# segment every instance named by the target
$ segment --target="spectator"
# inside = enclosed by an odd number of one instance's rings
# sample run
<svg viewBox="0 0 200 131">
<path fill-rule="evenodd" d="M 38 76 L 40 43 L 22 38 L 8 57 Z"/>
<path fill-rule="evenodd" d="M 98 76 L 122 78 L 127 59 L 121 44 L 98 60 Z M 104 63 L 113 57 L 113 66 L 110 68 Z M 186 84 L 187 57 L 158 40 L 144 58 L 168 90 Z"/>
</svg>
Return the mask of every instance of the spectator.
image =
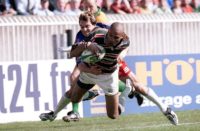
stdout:
<svg viewBox="0 0 200 131">
<path fill-rule="evenodd" d="M 66 12 L 67 9 L 69 9 L 68 2 L 68 0 L 57 0 L 56 3 L 57 8 L 58 9 L 54 10 L 54 14 L 57 15 L 67 15 Z"/>
<path fill-rule="evenodd" d="M 93 13 L 96 19 L 97 23 L 101 22 L 102 23 L 107 23 L 108 21 L 106 16 L 104 12 L 102 12 L 100 7 L 98 7 L 95 0 L 84 0 L 82 4 L 83 5 L 83 9 L 87 11 L 89 11 Z"/>
<path fill-rule="evenodd" d="M 182 0 L 182 9 L 184 13 L 192 13 L 193 11 L 193 9 L 191 5 L 189 4 L 191 4 L 191 0 Z"/>
<path fill-rule="evenodd" d="M 0 4 L 0 16 L 2 16 L 6 15 L 6 8 L 4 4 L 3 3 L 2 1 Z"/>
<path fill-rule="evenodd" d="M 166 0 L 170 8 L 174 7 L 173 6 L 173 0 Z"/>
<path fill-rule="evenodd" d="M 17 14 L 16 9 L 16 7 L 15 0 L 5 0 L 6 12 L 7 10 L 6 14 L 7 12 L 7 15 L 12 15 L 10 16 L 15 15 Z"/>
<path fill-rule="evenodd" d="M 79 9 L 81 0 L 70 0 L 69 3 L 69 8 L 70 9 L 66 10 L 66 14 L 72 16 L 78 15 L 77 16 L 81 14 L 82 11 Z"/>
<path fill-rule="evenodd" d="M 101 7 L 104 12 L 108 12 L 111 13 L 111 5 L 113 2 L 113 0 L 102 0 L 102 3 L 100 7 Z"/>
<path fill-rule="evenodd" d="M 15 1 L 11 0 L 0 0 L 0 15 L 6 16 L 10 16 L 18 14 L 17 13 L 14 9 L 14 4 L 13 6 L 14 3 L 13 2 Z"/>
<path fill-rule="evenodd" d="M 180 0 L 174 0 L 173 4 L 174 2 L 174 4 L 172 8 L 172 12 L 175 14 L 182 14 L 183 12 L 181 5 L 182 5 L 182 1 Z"/>
<path fill-rule="evenodd" d="M 134 14 L 141 14 L 142 12 L 140 7 L 139 6 L 139 0 L 131 0 L 130 3 L 130 5 L 132 9 Z"/>
<path fill-rule="evenodd" d="M 108 13 L 109 11 L 111 13 L 110 7 L 113 2 L 113 0 L 96 0 L 96 3 L 103 11 Z M 82 0 L 82 1 L 83 1 L 84 0 Z"/>
<path fill-rule="evenodd" d="M 153 12 L 158 6 L 158 0 L 145 0 L 146 5 L 149 11 L 150 10 L 153 14 Z"/>
<path fill-rule="evenodd" d="M 57 0 L 49 0 L 49 10 L 53 11 L 57 9 L 57 5 L 56 4 Z"/>
<path fill-rule="evenodd" d="M 168 13 L 172 13 L 171 9 L 168 4 L 166 0 L 159 0 L 159 5 L 158 6 L 154 11 L 155 14 L 161 14 Z"/>
<path fill-rule="evenodd" d="M 41 7 L 36 13 L 36 15 L 43 16 L 52 16 L 55 14 L 50 10 L 49 9 L 49 3 L 50 5 L 49 0 L 41 0 Z"/>
<path fill-rule="evenodd" d="M 153 12 L 152 13 L 153 10 L 152 1 L 146 0 L 141 0 L 140 3 L 140 9 L 142 14 L 152 14 Z"/>
<path fill-rule="evenodd" d="M 41 6 L 40 5 L 40 0 L 16 0 L 15 3 L 16 1 L 16 6 L 18 14 L 21 15 L 35 15 L 37 11 L 38 11 Z"/>
<path fill-rule="evenodd" d="M 124 1 L 120 0 L 114 0 L 113 4 L 111 4 L 111 9 L 114 13 L 123 14 L 132 13 L 133 11 L 128 0 L 122 0 Z"/>
<path fill-rule="evenodd" d="M 152 0 L 152 2 L 150 2 L 152 7 L 152 12 L 154 12 L 154 10 L 158 8 L 160 2 L 158 1 L 160 0 Z M 166 1 L 167 0 L 165 0 L 165 1 Z"/>
<path fill-rule="evenodd" d="M 191 6 L 193 7 L 194 12 L 200 12 L 200 0 L 192 0 Z"/>
</svg>

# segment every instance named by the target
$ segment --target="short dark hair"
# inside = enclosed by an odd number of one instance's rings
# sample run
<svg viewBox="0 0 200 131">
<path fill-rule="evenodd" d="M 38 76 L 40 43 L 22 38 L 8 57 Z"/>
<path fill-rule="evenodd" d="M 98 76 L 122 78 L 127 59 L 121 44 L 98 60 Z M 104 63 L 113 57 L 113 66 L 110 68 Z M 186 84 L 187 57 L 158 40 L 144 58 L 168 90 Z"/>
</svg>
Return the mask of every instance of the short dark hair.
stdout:
<svg viewBox="0 0 200 131">
<path fill-rule="evenodd" d="M 50 0 L 41 0 L 42 3 L 49 1 Z"/>
<path fill-rule="evenodd" d="M 6 9 L 5 5 L 0 3 L 0 12 L 4 12 Z"/>
</svg>

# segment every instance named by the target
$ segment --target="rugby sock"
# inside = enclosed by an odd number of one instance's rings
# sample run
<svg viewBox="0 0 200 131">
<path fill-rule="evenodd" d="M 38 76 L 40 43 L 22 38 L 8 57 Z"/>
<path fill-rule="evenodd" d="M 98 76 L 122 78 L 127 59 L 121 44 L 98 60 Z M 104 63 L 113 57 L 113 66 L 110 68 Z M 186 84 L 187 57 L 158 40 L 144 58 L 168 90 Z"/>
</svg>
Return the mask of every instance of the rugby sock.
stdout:
<svg viewBox="0 0 200 131">
<path fill-rule="evenodd" d="M 71 102 L 70 98 L 69 98 L 64 94 L 61 98 L 57 106 L 56 107 L 55 111 L 54 112 L 55 116 L 56 115 L 67 105 Z"/>
<path fill-rule="evenodd" d="M 120 83 L 119 86 L 123 87 L 121 86 L 125 87 L 119 96 L 119 102 L 121 110 L 121 112 L 124 112 L 125 110 L 125 101 L 128 96 L 129 92 L 130 94 L 131 88 L 132 90 L 131 84 L 129 79 L 127 79 L 126 84 L 121 81 L 118 83 Z"/>
<path fill-rule="evenodd" d="M 150 88 L 148 88 L 148 92 L 147 95 L 143 95 L 159 107 L 159 108 L 164 114 L 166 111 L 168 106 L 161 102 L 161 101 L 155 92 Z"/>
<path fill-rule="evenodd" d="M 126 87 L 125 83 L 120 80 L 119 81 L 119 92 L 123 92 L 124 91 Z"/>
<path fill-rule="evenodd" d="M 89 91 L 88 91 L 84 94 L 83 99 L 87 99 L 89 96 Z"/>
<path fill-rule="evenodd" d="M 72 108 L 73 112 L 79 113 L 79 109 L 78 111 L 79 107 L 79 103 L 72 103 Z"/>
</svg>

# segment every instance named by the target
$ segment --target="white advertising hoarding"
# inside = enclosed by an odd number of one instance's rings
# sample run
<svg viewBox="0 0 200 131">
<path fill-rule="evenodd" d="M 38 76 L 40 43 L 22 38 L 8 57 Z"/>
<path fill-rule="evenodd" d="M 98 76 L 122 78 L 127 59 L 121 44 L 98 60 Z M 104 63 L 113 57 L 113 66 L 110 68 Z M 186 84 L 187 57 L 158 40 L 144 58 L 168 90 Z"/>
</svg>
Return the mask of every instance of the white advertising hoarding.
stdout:
<svg viewBox="0 0 200 131">
<path fill-rule="evenodd" d="M 39 120 L 39 113 L 47 112 L 54 109 L 61 97 L 64 93 L 66 91 L 70 88 L 70 84 L 69 77 L 75 65 L 75 59 L 66 59 L 64 60 L 35 61 L 17 62 L 1 62 L 0 67 L 0 123 L 12 122 L 19 121 L 35 121 Z M 65 109 L 59 114 L 58 119 L 67 113 L 67 111 L 71 110 L 71 105 L 66 109 Z M 82 117 L 82 108 L 80 111 Z"/>
</svg>

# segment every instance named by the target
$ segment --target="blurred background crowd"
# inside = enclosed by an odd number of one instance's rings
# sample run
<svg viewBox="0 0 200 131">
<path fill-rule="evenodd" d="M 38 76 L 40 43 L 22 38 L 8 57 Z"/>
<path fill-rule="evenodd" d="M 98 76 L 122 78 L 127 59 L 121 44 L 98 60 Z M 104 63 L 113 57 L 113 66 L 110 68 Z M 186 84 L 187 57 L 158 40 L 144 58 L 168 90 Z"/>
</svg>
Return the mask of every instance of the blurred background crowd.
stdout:
<svg viewBox="0 0 200 131">
<path fill-rule="evenodd" d="M 185 13 L 200 12 L 200 0 L 98 0 L 96 1 L 99 7 L 99 10 L 101 10 L 106 13 L 123 14 L 156 14 L 171 13 L 178 14 Z M 84 9 L 83 0 L 0 0 L 0 15 L 3 16 L 24 15 L 37 15 L 42 16 L 63 15 L 71 16 L 74 15 L 79 15 Z"/>
</svg>

